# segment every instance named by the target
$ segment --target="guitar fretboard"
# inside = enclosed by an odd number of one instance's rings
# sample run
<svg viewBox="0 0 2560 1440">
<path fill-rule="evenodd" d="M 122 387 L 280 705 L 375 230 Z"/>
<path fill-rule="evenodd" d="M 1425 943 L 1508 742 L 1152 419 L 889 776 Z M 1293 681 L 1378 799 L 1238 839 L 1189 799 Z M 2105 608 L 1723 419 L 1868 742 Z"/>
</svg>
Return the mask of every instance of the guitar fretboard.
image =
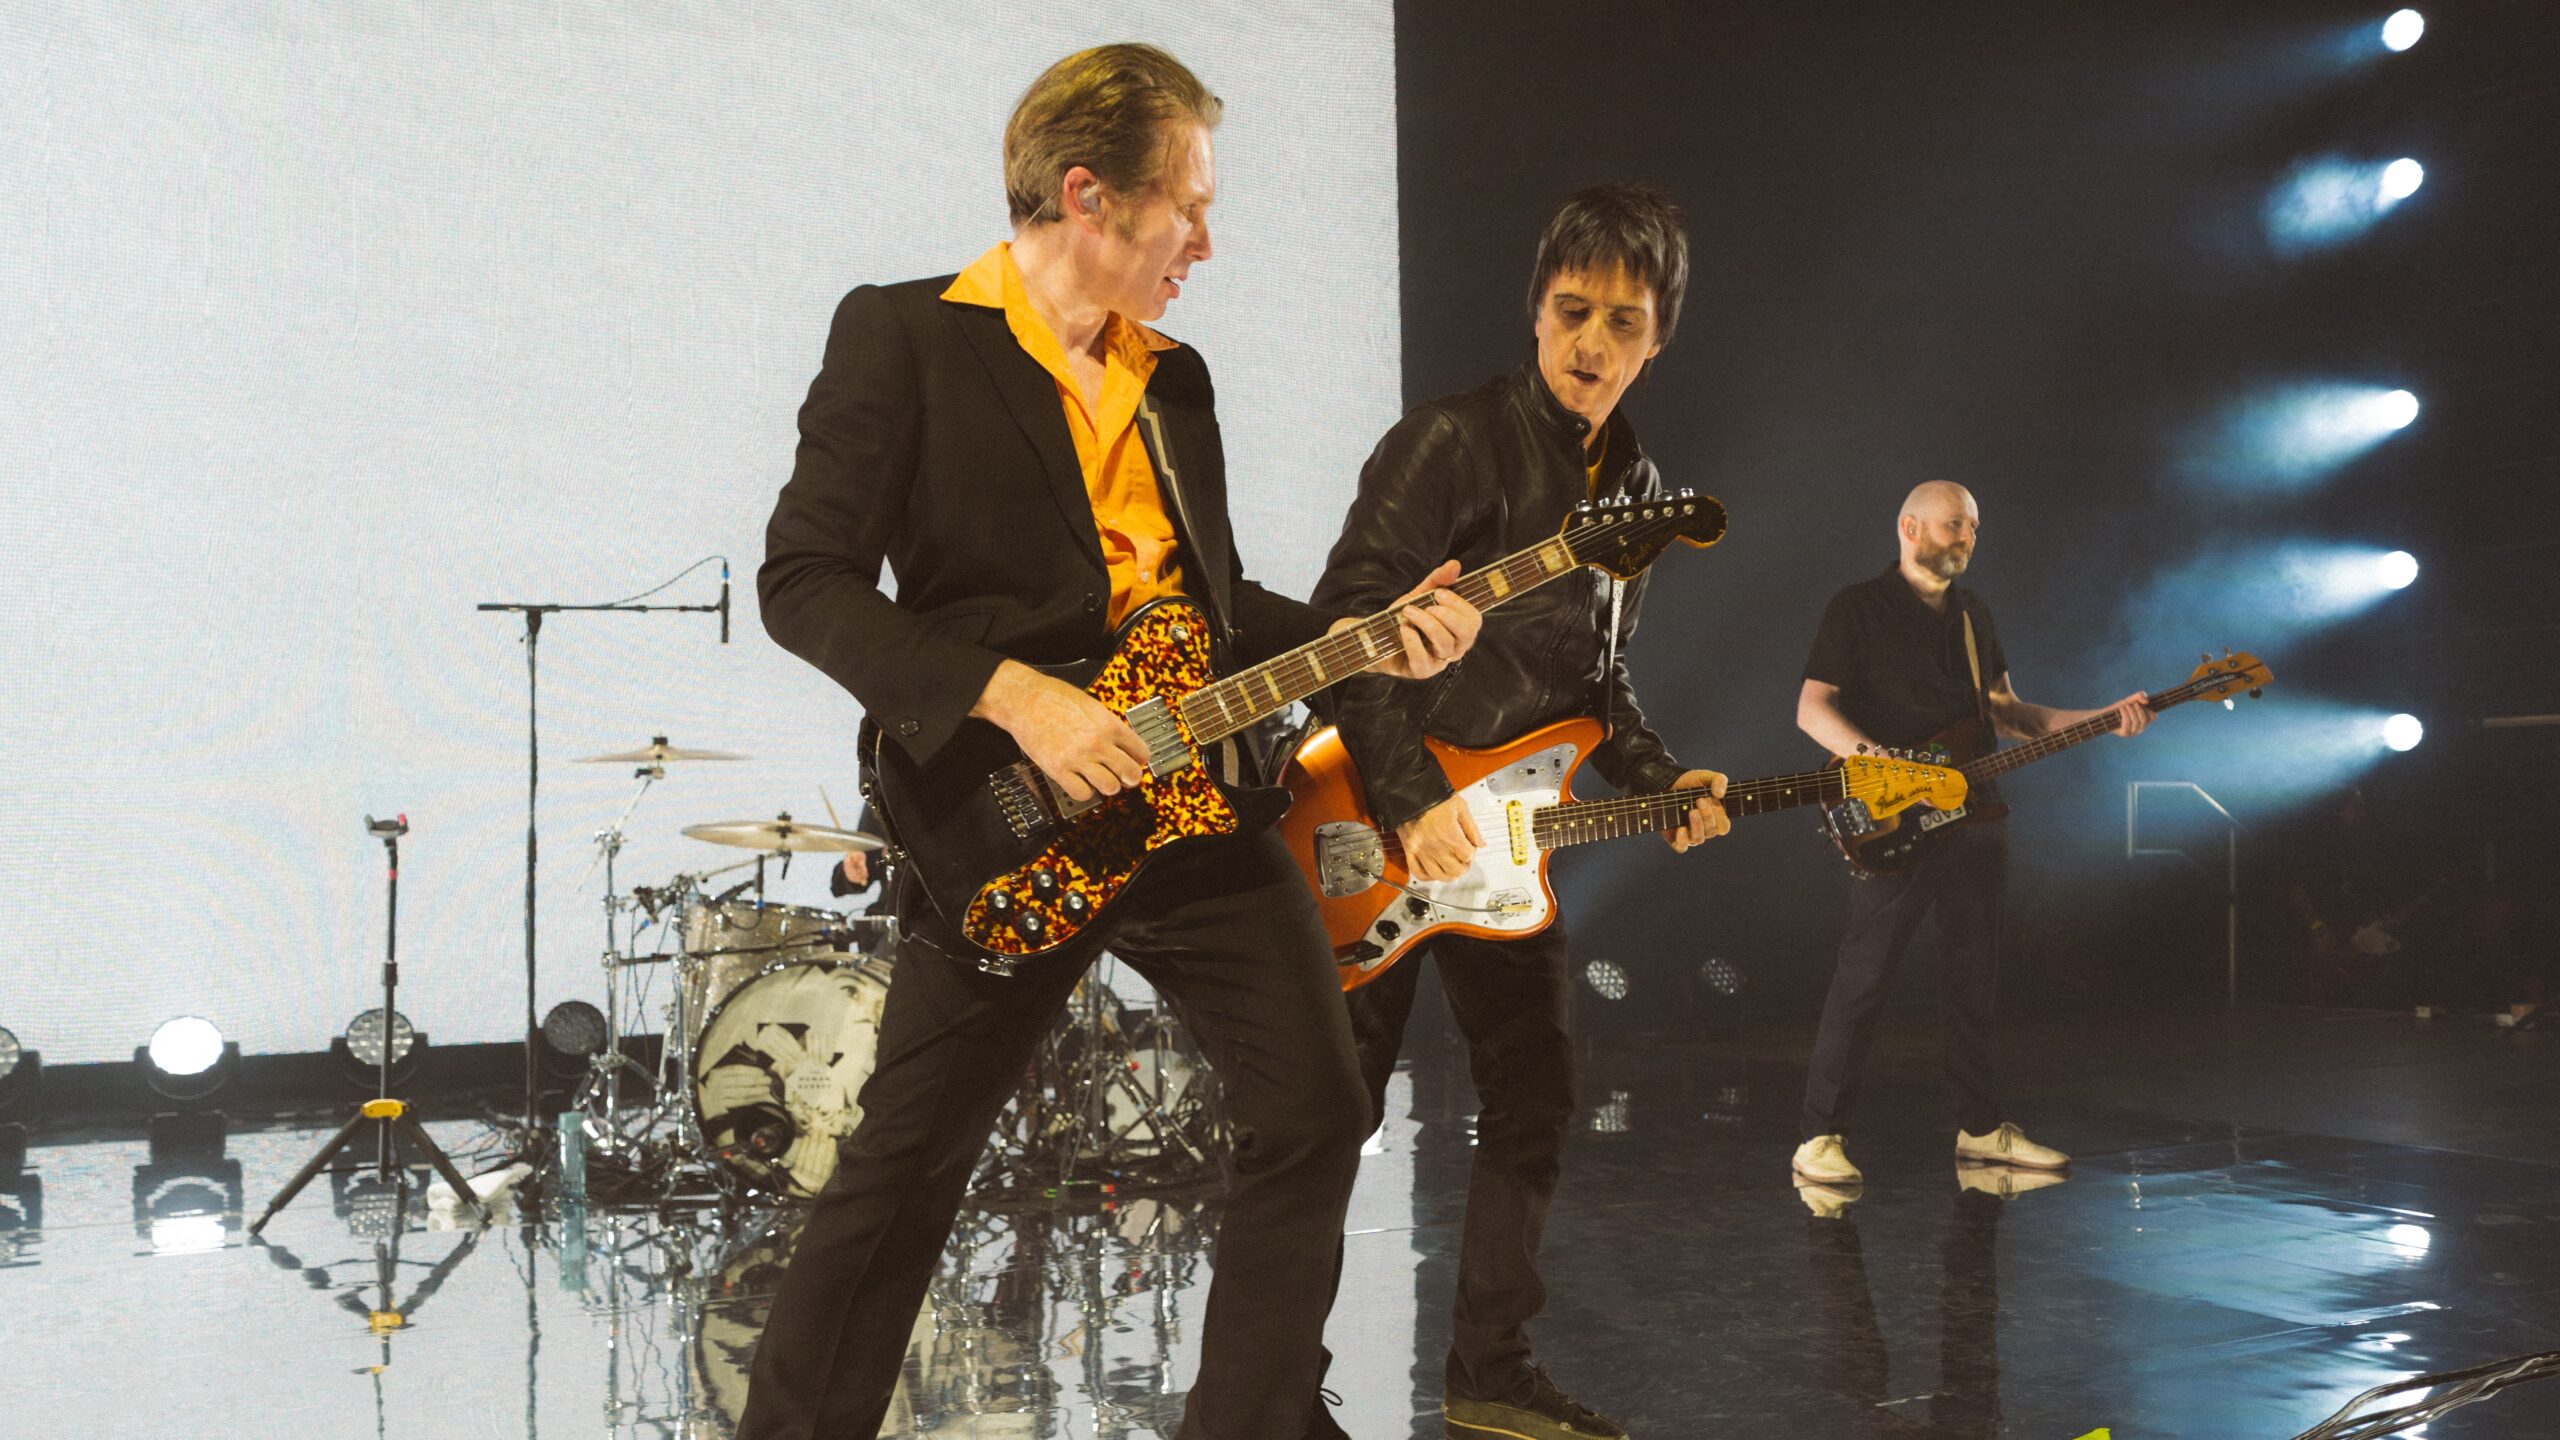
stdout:
<svg viewBox="0 0 2560 1440">
<path fill-rule="evenodd" d="M 1178 703 L 1195 745 L 1206 747 L 1246 729 L 1258 721 L 1334 683 L 1369 670 L 1401 653 L 1400 605 L 1188 694 Z M 1489 609 L 1508 598 L 1571 572 L 1578 563 L 1568 542 L 1561 535 L 1459 578 L 1448 588 L 1479 610 Z"/>
<path fill-rule="evenodd" d="M 2116 729 L 2113 710 L 1963 764 L 1960 768 L 1970 782 L 1979 783 L 2111 732 Z M 2209 690 L 2229 683 L 2229 676 L 2216 675 L 2209 678 L 2197 679 L 2155 696 L 2148 703 L 2155 714 L 2193 699 Z"/>
<path fill-rule="evenodd" d="M 1532 840 L 1540 849 L 1547 849 L 1678 829 L 1703 791 L 1677 790 L 1654 794 L 1581 802 L 1564 802 L 1540 808 L 1532 817 Z M 1827 769 L 1730 783 L 1722 802 L 1728 814 L 1736 818 L 1848 798 L 1859 790 L 1840 768 Z M 1882 789 L 1880 780 L 1870 788 Z"/>
</svg>

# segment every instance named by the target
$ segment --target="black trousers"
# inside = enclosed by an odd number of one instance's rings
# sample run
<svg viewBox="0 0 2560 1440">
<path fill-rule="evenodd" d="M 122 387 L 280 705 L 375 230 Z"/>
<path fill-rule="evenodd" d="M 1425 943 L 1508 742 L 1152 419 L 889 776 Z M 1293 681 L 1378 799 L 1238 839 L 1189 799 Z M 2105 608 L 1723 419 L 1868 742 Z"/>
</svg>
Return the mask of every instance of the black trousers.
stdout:
<svg viewBox="0 0 2560 1440">
<path fill-rule="evenodd" d="M 1911 868 L 1896 876 L 1849 880 L 1848 918 L 1815 1042 L 1801 1120 L 1802 1138 L 1847 1133 L 1876 1024 L 1902 959 L 1925 916 L 1936 910 L 1944 967 L 1940 1008 L 1944 1062 L 1962 1129 L 1987 1134 L 2002 1120 L 1993 1025 L 2006 868 L 2006 826 L 1993 822 L 1955 828 L 1933 837 Z"/>
<path fill-rule="evenodd" d="M 1481 1101 L 1458 1268 L 1452 1346 L 1445 1371 L 1448 1391 L 1477 1398 L 1507 1398 L 1526 1376 L 1531 1358 L 1526 1325 L 1544 1307 L 1545 1291 L 1535 1260 L 1560 1172 L 1561 1146 L 1574 1113 L 1573 1061 L 1568 1024 L 1567 939 L 1560 923 L 1529 937 L 1501 942 L 1444 934 L 1347 997 L 1361 1070 L 1373 1108 L 1380 1111 L 1411 1012 L 1423 959 L 1433 961 L 1468 1048 L 1471 1075 Z"/>
<path fill-rule="evenodd" d="M 755 1357 L 739 1440 L 868 1440 L 876 1435 L 900 1371 L 909 1336 L 994 1119 L 1093 956 L 1105 947 L 1148 979 L 1199 1037 L 1223 1084 L 1236 1144 L 1203 1329 L 1201 1364 L 1179 1440 L 1301 1440 L 1319 1378 L 1327 1260 L 1337 1253 L 1360 1144 L 1374 1127 L 1374 1109 L 1363 1096 L 1335 968 L 1311 895 L 1276 835 L 1203 843 L 1148 870 L 1097 936 L 1000 979 L 934 948 L 930 924 L 901 945 L 879 1033 L 877 1067 L 860 1095 L 864 1114 L 802 1232 Z"/>
</svg>

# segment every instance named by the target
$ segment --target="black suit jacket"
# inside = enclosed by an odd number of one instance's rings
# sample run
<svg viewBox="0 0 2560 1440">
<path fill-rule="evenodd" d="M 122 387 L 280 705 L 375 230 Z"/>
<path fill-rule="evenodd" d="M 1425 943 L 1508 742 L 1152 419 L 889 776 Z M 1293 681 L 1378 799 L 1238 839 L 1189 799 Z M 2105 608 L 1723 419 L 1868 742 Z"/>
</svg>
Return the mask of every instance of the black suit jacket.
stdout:
<svg viewBox="0 0 2560 1440">
<path fill-rule="evenodd" d="M 1055 381 L 1015 340 L 1000 309 L 941 300 L 950 276 L 851 291 L 836 311 L 823 363 L 800 413 L 796 465 L 770 519 L 757 593 L 772 638 L 834 678 L 921 764 L 951 739 L 1002 658 L 1043 665 L 1094 658 L 1108 652 L 1109 574 Z M 1229 663 L 1253 663 L 1320 635 L 1334 617 L 1244 579 L 1227 512 L 1223 458 L 1208 369 L 1193 349 L 1160 351 L 1147 391 L 1162 415 L 1164 445 L 1139 421 L 1177 535 L 1185 592 L 1212 613 Z M 894 601 L 879 588 L 883 559 L 898 582 Z"/>
</svg>

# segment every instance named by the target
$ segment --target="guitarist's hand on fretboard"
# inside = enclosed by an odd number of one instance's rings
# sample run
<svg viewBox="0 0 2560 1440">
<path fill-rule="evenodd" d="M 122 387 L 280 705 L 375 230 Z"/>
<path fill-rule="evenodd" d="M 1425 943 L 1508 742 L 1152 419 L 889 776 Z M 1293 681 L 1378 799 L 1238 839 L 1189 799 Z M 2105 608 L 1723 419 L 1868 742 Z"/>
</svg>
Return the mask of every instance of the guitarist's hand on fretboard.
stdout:
<svg viewBox="0 0 2560 1440">
<path fill-rule="evenodd" d="M 1397 600 L 1401 654 L 1377 663 L 1377 672 L 1405 680 L 1427 680 L 1463 656 L 1473 645 L 1481 627 L 1481 612 L 1447 586 L 1461 574 L 1458 560 L 1443 561 L 1423 582 Z M 1335 622 L 1328 633 L 1337 633 L 1364 622 L 1352 616 Z"/>
<path fill-rule="evenodd" d="M 1691 807 L 1688 818 L 1677 828 L 1666 833 L 1665 838 L 1676 853 L 1683 853 L 1694 845 L 1727 833 L 1732 829 L 1731 820 L 1718 800 L 1726 792 L 1727 776 L 1704 768 L 1685 772 L 1672 785 L 1672 790 L 1705 789 L 1712 798 L 1702 799 Z"/>
<path fill-rule="evenodd" d="M 1081 689 L 1009 659 L 999 666 L 970 714 L 988 720 L 1007 732 L 1028 758 L 1071 802 L 1082 803 L 1097 794 L 1109 796 L 1137 787 L 1148 770 L 1148 748 L 1122 717 Z"/>
<path fill-rule="evenodd" d="M 2116 719 L 2114 734 L 2128 738 L 2141 733 L 2157 715 L 2150 707 L 2148 692 L 2138 691 L 2104 709 L 2114 711 Z"/>
</svg>

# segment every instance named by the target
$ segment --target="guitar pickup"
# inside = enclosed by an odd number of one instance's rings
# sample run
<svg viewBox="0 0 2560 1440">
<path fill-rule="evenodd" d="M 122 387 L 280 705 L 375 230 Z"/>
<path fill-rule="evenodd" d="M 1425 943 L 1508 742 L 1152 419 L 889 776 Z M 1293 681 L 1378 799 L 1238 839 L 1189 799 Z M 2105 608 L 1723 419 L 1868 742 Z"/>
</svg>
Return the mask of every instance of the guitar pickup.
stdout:
<svg viewBox="0 0 2560 1440">
<path fill-rule="evenodd" d="M 1162 696 L 1149 699 L 1130 709 L 1123 718 L 1149 750 L 1149 768 L 1152 775 L 1162 777 L 1185 769 L 1192 761 L 1192 750 L 1171 707 Z"/>
</svg>

